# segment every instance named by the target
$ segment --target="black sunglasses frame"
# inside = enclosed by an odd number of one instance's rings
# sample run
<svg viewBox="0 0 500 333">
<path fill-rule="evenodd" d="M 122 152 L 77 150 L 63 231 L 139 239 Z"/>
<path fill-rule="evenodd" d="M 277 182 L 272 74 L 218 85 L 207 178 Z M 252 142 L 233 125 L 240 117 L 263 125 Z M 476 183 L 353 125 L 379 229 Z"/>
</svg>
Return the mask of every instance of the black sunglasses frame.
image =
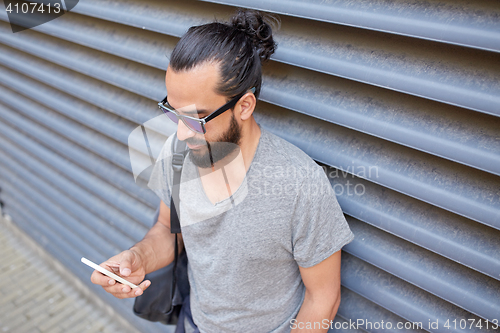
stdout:
<svg viewBox="0 0 500 333">
<path fill-rule="evenodd" d="M 222 106 L 210 114 L 202 118 L 197 118 L 178 114 L 168 103 L 167 100 L 168 94 L 160 103 L 159 101 L 158 106 L 162 111 L 164 113 L 170 112 L 176 116 L 178 120 L 182 120 L 187 127 L 197 133 L 205 134 L 206 132 L 205 124 L 223 113 L 228 110 L 234 107 L 239 100 L 248 92 L 255 93 L 256 88 L 254 87 L 247 91 L 238 95 Z M 201 125 L 202 133 L 192 128 L 183 118 L 187 118 L 197 122 Z"/>
</svg>

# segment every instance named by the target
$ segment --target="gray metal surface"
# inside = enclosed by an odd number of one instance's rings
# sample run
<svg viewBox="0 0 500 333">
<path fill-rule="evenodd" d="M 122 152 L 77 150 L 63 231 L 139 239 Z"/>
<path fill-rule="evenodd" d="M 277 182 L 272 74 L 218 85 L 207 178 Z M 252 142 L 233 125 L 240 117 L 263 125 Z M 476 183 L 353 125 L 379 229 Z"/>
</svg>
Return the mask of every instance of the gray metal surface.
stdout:
<svg viewBox="0 0 500 333">
<path fill-rule="evenodd" d="M 376 32 L 362 31 L 348 27 L 336 26 L 332 29 L 331 24 L 283 16 L 280 30 L 278 34 L 280 46 L 273 59 L 298 66 L 374 85 L 499 116 L 500 83 L 494 74 L 500 71 L 500 54 L 471 50 L 411 39 Z M 117 1 L 104 3 L 94 0 L 90 0 L 75 8 L 75 12 L 107 20 L 113 22 L 124 23 L 146 30 L 155 31 L 174 36 L 180 36 L 189 26 L 221 16 L 227 15 L 231 10 L 222 6 L 200 3 L 196 7 L 191 3 L 186 4 L 176 1 L 170 1 L 168 7 L 162 6 L 161 2 L 152 2 L 146 7 L 131 1 Z M 491 6 L 482 9 L 483 15 L 477 15 L 477 20 L 486 25 L 485 31 L 477 31 L 482 37 L 486 34 L 492 38 L 491 43 L 500 50 L 500 33 L 497 22 L 494 18 L 500 11 Z M 482 66 L 473 60 L 478 57 L 482 58 Z M 462 8 L 459 13 L 466 13 L 467 8 Z M 474 30 L 469 26 L 468 32 Z M 490 21 L 490 27 L 485 21 Z"/>
<path fill-rule="evenodd" d="M 322 1 L 318 0 L 296 1 L 281 0 L 275 1 L 253 0 L 203 0 L 209 2 L 263 10 L 303 18 L 322 21 L 395 34 L 476 48 L 498 52 L 500 48 L 500 37 L 498 33 L 500 26 L 498 19 L 498 7 L 494 1 L 423 1 L 410 3 L 403 1 L 394 1 L 384 0 L 364 2 L 360 1 Z"/>
<path fill-rule="evenodd" d="M 343 177 L 330 178 L 333 187 L 336 191 L 338 200 L 346 214 L 424 248 L 496 279 L 500 279 L 500 231 L 445 211 L 434 206 L 417 200 L 351 175 L 343 176 L 341 170 L 329 168 L 329 173 L 334 175 L 338 173 Z M 364 194 L 356 196 L 355 189 Z M 350 189 L 350 193 L 346 190 L 341 192 L 341 189 Z"/>
<path fill-rule="evenodd" d="M 348 322 L 351 326 L 344 325 L 344 327 L 349 327 L 346 332 L 354 332 L 353 323 L 357 323 L 358 320 L 362 320 L 359 330 L 363 332 L 379 331 L 382 332 L 412 332 L 419 333 L 428 331 L 421 328 L 416 324 L 412 323 L 393 313 L 362 296 L 342 286 L 342 300 L 338 312 L 338 316 Z M 382 324 L 382 321 L 386 323 L 383 329 L 381 328 L 377 329 L 369 328 L 375 323 Z M 391 328 L 388 327 L 387 323 L 391 323 Z M 400 323 L 401 328 L 398 328 L 398 323 Z"/>
<path fill-rule="evenodd" d="M 349 219 L 348 222 L 359 241 L 347 245 L 343 250 L 357 257 L 429 292 L 470 312 L 490 320 L 495 319 L 500 311 L 500 305 L 495 303 L 500 296 L 500 288 L 497 288 L 499 281 L 485 276 L 423 249 L 396 237 L 388 234 L 355 219 Z"/>
<path fill-rule="evenodd" d="M 0 198 L 13 221 L 64 265 L 79 275 L 87 286 L 143 332 L 159 332 L 172 329 L 140 320 L 131 314 L 131 301 L 120 302 L 89 282 L 87 269 L 77 261 L 84 255 L 95 261 L 103 260 L 141 239 L 150 226 L 159 198 L 134 182 L 129 157 L 129 145 L 148 159 L 146 146 L 128 137 L 136 127 L 161 114 L 155 103 L 165 95 L 164 77 L 171 49 L 189 26 L 228 17 L 238 5 L 280 14 L 281 28 L 276 33 L 278 49 L 264 69 L 264 84 L 255 119 L 265 128 L 297 145 L 324 167 L 356 239 L 344 249 L 342 265 L 342 302 L 332 332 L 442 332 L 445 320 L 482 320 L 483 329 L 452 327 L 447 332 L 495 332 L 485 327 L 486 320 L 500 319 L 500 7 L 493 1 L 443 0 L 405 1 L 236 0 L 218 1 L 109 1 L 85 0 L 59 19 L 13 35 L 4 12 L 0 13 Z M 159 144 L 175 131 L 174 123 L 151 129 L 153 143 Z M 367 325 L 383 321 L 394 325 L 383 329 Z M 365 324 L 355 328 L 346 325 L 363 319 Z M 437 319 L 442 324 L 438 330 L 428 325 Z M 397 323 L 406 324 L 408 329 L 397 329 Z"/>
<path fill-rule="evenodd" d="M 381 270 L 370 264 L 344 252 L 342 262 L 344 268 L 342 272 L 343 285 L 347 288 L 375 302 L 399 316 L 413 323 L 422 323 L 421 327 L 429 331 L 429 322 L 433 322 L 437 321 L 443 323 L 452 318 L 458 318 L 467 320 L 471 319 L 477 323 L 480 319 L 469 312 L 457 307 L 451 307 L 448 302 L 444 301 L 421 289 L 413 286 L 396 277 Z M 498 330 L 490 328 L 490 329 L 475 327 L 470 328 L 467 326 L 466 330 L 462 329 L 462 331 L 473 332 L 495 332 Z M 460 331 L 460 329 L 452 329 L 449 331 Z M 441 325 L 441 330 L 436 331 L 445 331 Z"/>
<path fill-rule="evenodd" d="M 265 112 L 259 112 L 257 116 L 264 126 L 296 145 L 318 161 L 361 176 L 376 183 L 403 193 L 493 227 L 500 230 L 500 202 L 499 198 L 500 178 L 454 163 L 413 150 L 332 124 L 309 118 L 304 115 L 269 106 L 261 109 Z M 370 168 L 377 170 L 370 173 Z M 286 123 L 281 120 L 287 118 Z M 314 144 L 321 141 L 321 145 Z"/>
<path fill-rule="evenodd" d="M 495 129 L 500 125 L 500 119 L 492 121 L 490 116 L 475 115 L 477 126 L 471 126 L 470 122 L 471 112 L 455 107 L 444 107 L 440 104 L 431 102 L 423 103 L 421 99 L 406 96 L 354 83 L 326 75 L 317 74 L 312 78 L 309 71 L 276 65 L 265 73 L 268 85 L 263 88 L 262 99 L 271 103 L 389 140 L 496 174 L 500 174 L 500 152 L 495 144 L 496 133 Z M 165 70 L 167 63 L 165 54 L 158 51 L 158 44 L 163 45 L 162 51 L 169 52 L 173 47 L 174 41 L 166 42 L 144 30 L 142 38 L 132 38 L 128 35 L 117 36 L 113 29 L 115 24 L 101 25 L 88 23 L 94 28 L 92 32 L 84 34 L 87 38 L 98 29 L 103 30 L 92 47 L 135 61 L 139 59 L 154 59 L 146 64 Z M 97 78 L 122 87 L 127 85 L 132 92 L 136 87 L 123 78 L 114 78 L 114 69 L 105 67 L 94 71 L 100 74 Z M 135 55 L 123 49 L 122 45 L 128 43 L 129 39 L 142 41 L 141 55 Z M 24 50 L 31 49 L 41 37 L 33 33 L 24 47 L 19 43 L 10 44 Z M 435 128 L 429 133 L 426 128 L 429 122 L 438 123 L 451 118 L 455 120 L 445 128 Z M 89 73 L 88 65 L 74 67 L 74 62 L 62 60 L 61 64 L 84 73 Z M 53 29 L 55 35 L 66 36 L 69 29 L 65 25 Z M 471 92 L 469 88 L 465 94 L 456 89 L 447 89 L 455 92 L 469 100 Z M 448 69 L 448 73 L 463 71 L 463 65 L 459 64 L 455 70 Z M 475 75 L 483 79 L 488 75 L 484 70 Z M 295 53 L 298 49 L 311 50 L 309 46 L 293 47 Z M 469 77 L 456 78 L 456 82 L 470 80 Z M 494 62 L 486 66 L 490 70 L 498 65 Z M 500 90 L 487 95 L 490 96 L 500 95 Z M 370 101 L 370 109 L 368 114 L 366 100 Z M 475 94 L 477 98 L 483 101 L 488 99 Z M 339 58 L 329 55 L 327 61 Z M 93 63 L 96 59 L 88 59 L 85 63 Z M 51 48 L 55 50 L 60 46 L 52 44 Z M 467 139 L 459 145 L 455 141 Z M 473 62 L 464 60 L 463 55 L 459 58 L 463 62 Z M 473 83 L 474 89 L 478 89 L 477 83 Z M 387 109 L 394 111 L 387 115 Z M 149 38 L 151 43 L 143 42 Z M 494 110 L 498 109 L 496 100 Z M 92 58 L 99 58 L 98 53 Z M 50 53 L 47 57 L 54 58 Z M 308 88 L 303 88 L 307 82 Z M 412 49 L 411 54 L 417 53 Z M 488 83 L 488 87 L 495 86 Z M 311 40 L 310 36 L 304 39 Z M 75 41 L 73 37 L 68 40 Z M 158 96 L 164 95 L 163 91 Z M 326 43 L 315 43 L 322 45 Z"/>
</svg>

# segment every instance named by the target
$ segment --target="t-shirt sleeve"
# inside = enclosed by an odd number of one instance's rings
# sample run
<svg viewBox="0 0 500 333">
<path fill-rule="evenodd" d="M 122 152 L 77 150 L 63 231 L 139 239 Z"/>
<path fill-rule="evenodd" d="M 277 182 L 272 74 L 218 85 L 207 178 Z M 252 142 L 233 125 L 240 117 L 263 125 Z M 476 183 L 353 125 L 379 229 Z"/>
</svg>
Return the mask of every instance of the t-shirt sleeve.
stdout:
<svg viewBox="0 0 500 333">
<path fill-rule="evenodd" d="M 173 182 L 173 176 L 171 163 L 172 155 L 171 149 L 172 141 L 172 135 L 166 141 L 153 167 L 150 178 L 148 184 L 148 188 L 152 190 L 168 207 L 170 207 L 171 199 L 171 185 Z"/>
<path fill-rule="evenodd" d="M 336 198 L 334 191 L 327 177 L 319 166 L 315 165 L 319 168 L 319 171 L 307 177 L 301 185 L 296 198 L 293 222 L 293 233 L 292 237 L 293 251 L 294 258 L 299 266 L 306 268 L 316 265 L 330 256 L 339 250 L 345 245 L 353 240 L 354 236 L 349 227 Z"/>
</svg>

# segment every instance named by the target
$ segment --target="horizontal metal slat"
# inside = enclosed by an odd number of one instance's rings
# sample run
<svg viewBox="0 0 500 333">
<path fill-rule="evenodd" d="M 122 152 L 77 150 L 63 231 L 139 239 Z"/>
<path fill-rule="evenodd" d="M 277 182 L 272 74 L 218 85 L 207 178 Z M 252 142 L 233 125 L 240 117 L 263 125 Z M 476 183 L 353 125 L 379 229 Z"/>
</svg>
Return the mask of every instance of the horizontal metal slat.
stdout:
<svg viewBox="0 0 500 333">
<path fill-rule="evenodd" d="M 486 50 L 500 52 L 500 26 L 496 17 L 500 14 L 492 2 L 478 1 L 471 2 L 465 1 L 428 1 L 417 3 L 385 1 L 357 2 L 309 0 L 308 1 L 288 0 L 269 1 L 261 0 L 200 0 L 208 2 L 255 9 L 313 20 L 322 21 L 373 30 L 453 44 Z M 457 21 L 456 11 L 460 11 L 461 15 Z M 453 17 L 453 22 L 448 18 Z"/>
<path fill-rule="evenodd" d="M 500 84 L 497 79 L 500 72 L 500 54 L 461 48 L 457 46 L 445 45 L 419 40 L 414 40 L 399 36 L 358 30 L 346 27 L 333 27 L 325 23 L 307 22 L 297 19 L 290 19 L 282 22 L 282 31 L 277 37 L 279 44 L 274 60 L 317 71 L 423 98 L 457 106 L 493 115 L 500 116 L 498 105 L 500 100 Z"/>
<path fill-rule="evenodd" d="M 37 110 L 41 110 L 38 113 L 44 113 L 47 119 L 53 118 L 55 122 L 54 129 L 66 128 L 69 130 L 80 131 L 74 134 L 72 141 L 79 143 L 84 147 L 88 147 L 97 152 L 102 156 L 108 157 L 108 161 L 119 167 L 124 171 L 130 171 L 130 162 L 128 158 L 128 151 L 124 145 L 86 127 L 72 121 L 59 114 L 52 112 L 42 104 L 26 98 L 3 88 L 2 91 L 2 104 L 8 106 L 26 114 L 32 112 L 33 115 L 37 113 Z M 70 111 L 67 113 L 71 114 L 75 111 Z M 99 146 L 101 142 L 104 146 Z M 93 119 L 94 122 L 99 119 Z M 40 122 L 44 121 L 43 117 Z M 48 128 L 52 128 L 49 124 Z M 12 94 L 12 96 L 7 95 Z"/>
<path fill-rule="evenodd" d="M 357 220 L 350 218 L 348 223 L 356 237 L 354 241 L 344 247 L 345 251 L 410 283 L 468 311 L 491 321 L 500 313 L 500 291 L 498 287 L 499 281 L 478 273 L 430 252 L 397 238 Z"/>
<path fill-rule="evenodd" d="M 261 100 L 368 134 L 483 170 L 500 176 L 500 144 L 498 140 L 498 128 L 500 128 L 500 118 L 482 114 L 467 110 L 368 86 L 323 74 L 313 73 L 303 69 L 278 64 L 274 64 L 265 70 L 265 88 L 262 92 Z M 469 119 L 474 119 L 473 124 Z"/>
<path fill-rule="evenodd" d="M 440 299 L 435 296 L 405 282 L 396 277 L 377 268 L 347 253 L 343 252 L 342 257 L 342 280 L 345 287 L 376 303 L 403 318 L 411 322 L 421 322 L 424 329 L 429 330 L 429 322 L 434 322 L 438 320 L 441 326 L 448 320 L 458 319 L 458 318 L 466 320 L 470 319 L 479 322 L 480 318 L 468 312 Z M 468 332 L 496 332 L 493 328 L 485 329 L 484 324 L 482 329 L 473 326 Z"/>
<path fill-rule="evenodd" d="M 105 257 L 109 257 L 116 253 L 120 252 L 120 249 L 110 244 L 108 240 L 95 233 L 93 229 L 81 223 L 52 202 L 44 197 L 41 193 L 28 184 L 17 179 L 5 179 L 2 183 L 2 188 L 10 193 L 8 194 L 19 202 L 23 202 L 26 208 L 36 213 L 38 220 L 43 220 L 50 230 L 57 230 L 60 235 L 77 249 L 95 257 L 100 256 Z"/>
<path fill-rule="evenodd" d="M 18 128 L 27 130 L 39 140 L 45 143 L 51 149 L 57 149 L 60 153 L 94 174 L 98 175 L 104 180 L 125 191 L 141 202 L 152 207 L 157 207 L 157 198 L 151 191 L 138 187 L 133 180 L 133 176 L 129 170 L 125 171 L 108 162 L 108 158 L 112 161 L 120 158 L 124 160 L 121 167 L 131 167 L 127 149 L 119 149 L 113 142 L 90 131 L 86 128 L 70 121 L 63 116 L 43 107 L 39 103 L 36 108 L 26 108 L 26 101 L 19 95 L 0 86 L 0 96 L 2 96 L 2 104 L 8 105 L 27 119 L 11 112 L 4 113 Z M 25 120 L 30 118 L 44 125 L 48 130 L 41 128 Z M 101 156 L 101 159 L 86 150 L 87 149 Z M 51 130 L 59 134 L 55 136 Z M 60 134 L 66 139 L 61 140 Z M 79 148 L 83 146 L 85 149 Z"/>
<path fill-rule="evenodd" d="M 140 96 L 81 74 L 9 47 L 0 45 L 0 63 L 12 70 L 39 81 L 51 87 L 64 92 L 70 95 L 92 104 L 111 113 L 135 123 L 140 124 L 162 113 L 155 107 L 151 109 L 151 100 Z"/>
<path fill-rule="evenodd" d="M 344 213 L 405 240 L 487 275 L 495 279 L 500 280 L 500 231 L 439 208 L 388 189 L 354 176 L 345 170 L 327 168 L 327 174 Z"/>
<path fill-rule="evenodd" d="M 8 190 L 9 197 L 19 203 L 22 203 L 24 209 L 36 214 L 37 218 L 33 221 L 42 222 L 47 231 L 57 236 L 61 239 L 63 239 L 71 245 L 69 253 L 77 257 L 85 256 L 84 252 L 89 256 L 100 259 L 105 257 L 105 255 L 101 248 L 95 248 L 85 241 L 80 235 L 63 224 L 54 216 L 45 210 L 46 207 L 34 202 L 30 196 L 27 196 L 17 188 L 10 186 L 8 182 L 3 182 L 3 186 Z"/>
<path fill-rule="evenodd" d="M 0 128 L 3 135 L 7 137 L 12 141 L 21 146 L 42 161 L 50 161 L 51 167 L 57 170 L 63 175 L 71 179 L 90 192 L 107 202 L 136 220 L 146 226 L 150 223 L 151 216 L 151 212 L 149 208 L 141 203 L 134 200 L 124 193 L 109 185 L 92 174 L 78 167 L 73 163 L 68 161 L 60 156 L 37 143 L 30 140 L 25 136 L 1 123 Z"/>
<path fill-rule="evenodd" d="M 127 147 L 131 142 L 129 136 L 132 131 L 136 128 L 136 125 L 124 120 L 124 119 L 74 99 L 56 90 L 37 83 L 8 70 L 3 70 L 0 66 L 0 73 L 7 73 L 11 77 L 0 79 L 0 82 L 11 89 L 17 90 L 23 97 L 19 95 L 15 97 L 21 100 L 28 99 L 32 105 L 46 106 L 48 108 L 57 112 L 52 114 L 54 118 L 59 119 L 59 123 L 63 123 L 62 128 L 67 127 L 78 127 L 78 132 L 81 134 L 79 139 L 72 139 L 76 142 L 93 148 L 108 160 L 112 162 L 126 171 L 130 172 L 130 161 Z M 21 104 L 12 97 L 6 96 L 5 98 L 12 106 Z M 96 146 L 96 141 L 106 143 L 104 147 Z M 142 152 L 147 155 L 148 153 L 146 149 Z M 44 112 L 51 113 L 47 108 Z M 134 147 L 137 151 L 141 147 Z M 163 136 L 162 141 L 167 139 Z"/>
<path fill-rule="evenodd" d="M 147 232 L 147 228 L 136 222 L 112 206 L 105 204 L 102 200 L 86 191 L 71 181 L 63 177 L 57 172 L 44 164 L 43 160 L 34 159 L 33 156 L 25 152 L 20 147 L 9 142 L 5 137 L 2 131 L 0 131 L 0 147 L 4 154 L 8 154 L 9 158 L 15 159 L 20 164 L 25 166 L 32 172 L 40 177 L 42 177 L 62 191 L 71 197 L 76 199 L 91 211 L 95 213 L 103 219 L 107 221 L 113 226 L 119 229 L 125 234 L 137 241 Z M 1 129 L 7 128 L 1 122 L 0 124 Z"/>
<path fill-rule="evenodd" d="M 4 23 L 0 23 L 0 39 L 0 43 L 4 44 L 46 60 L 100 80 L 117 86 L 118 87 L 143 96 L 154 99 L 158 99 L 165 95 L 164 78 L 165 73 L 163 71 L 133 62 L 62 40 L 29 30 L 27 34 L 23 34 L 22 38 L 12 36 L 12 34 L 1 33 L 6 31 L 9 27 Z"/>
<path fill-rule="evenodd" d="M 365 170 L 366 174 L 361 176 L 381 185 L 493 227 L 500 230 L 500 201 L 491 199 L 497 196 L 500 181 L 498 177 L 391 143 L 387 142 L 328 123 L 296 113 L 292 113 L 267 105 L 262 105 L 258 112 L 254 113 L 257 121 L 264 127 L 300 148 L 317 161 L 344 170 Z M 376 167 L 377 172 L 374 176 L 368 173 L 370 167 Z"/>
<path fill-rule="evenodd" d="M 89 128 L 102 134 L 126 146 L 129 133 L 138 125 L 112 113 L 106 112 L 90 103 L 71 97 L 57 89 L 52 88 L 45 85 L 23 75 L 2 66 L 0 69 L 1 77 L 0 82 L 10 89 L 18 92 L 18 97 L 22 95 L 29 99 L 34 100 L 32 108 L 25 106 L 25 109 L 32 109 L 36 105 L 43 105 L 57 112 L 85 125 Z"/>
<path fill-rule="evenodd" d="M 124 234 L 118 229 L 114 227 L 91 212 L 83 206 L 75 202 L 72 197 L 67 196 L 42 178 L 35 176 L 22 165 L 18 164 L 11 160 L 7 159 L 0 160 L 0 168 L 3 179 L 16 179 L 21 178 L 39 191 L 44 192 L 46 196 L 50 198 L 61 206 L 69 213 L 79 220 L 81 224 L 91 224 L 95 233 L 107 238 L 107 241 L 122 249 L 130 248 L 136 241 Z"/>
<path fill-rule="evenodd" d="M 0 77 L 0 81 L 24 95 L 30 99 L 34 99 L 38 105 L 43 104 L 64 115 L 63 122 L 68 124 L 60 127 L 62 131 L 68 131 L 67 127 L 74 127 L 73 123 L 65 118 L 69 117 L 87 127 L 71 132 L 70 139 L 75 141 L 75 137 L 91 128 L 105 135 L 98 138 L 96 133 L 89 132 L 88 138 L 84 136 L 75 142 L 83 144 L 96 153 L 113 162 L 127 171 L 136 171 L 130 170 L 132 154 L 134 152 L 132 166 L 136 165 L 139 158 L 150 163 L 149 151 L 151 150 L 156 159 L 163 146 L 167 137 L 176 131 L 176 125 L 161 112 L 140 125 L 145 127 L 150 148 L 146 147 L 143 135 L 140 128 L 118 116 L 123 107 L 130 107 L 127 103 L 130 99 L 124 98 L 124 106 L 111 100 L 111 107 L 115 108 L 115 113 L 109 114 L 70 97 L 56 90 L 39 83 L 16 72 L 0 66 L 0 73 L 6 72 L 6 76 Z M 134 108 L 135 113 L 141 113 L 146 114 L 157 108 L 153 108 L 153 102 L 145 105 L 140 104 L 139 112 Z M 129 158 L 129 153 L 126 148 L 106 138 L 111 134 L 112 138 L 126 145 L 131 152 Z M 31 72 L 30 68 L 23 68 L 23 72 L 33 73 L 40 67 L 34 64 Z M 146 194 L 141 194 L 141 200 L 151 200 L 152 193 L 147 192 Z M 88 93 L 103 93 L 97 87 L 93 87 Z M 141 173 L 139 177 L 142 182 L 147 182 Z M 52 127 L 52 119 L 47 127 Z M 64 84 L 66 88 L 69 83 Z M 115 147 L 110 151 L 110 147 Z"/>
<path fill-rule="evenodd" d="M 77 44 L 88 47 L 142 64 L 166 70 L 168 63 L 168 56 L 177 42 L 178 38 L 128 26 L 87 16 L 77 14 L 72 11 L 52 21 L 32 28 L 32 30 Z"/>
<path fill-rule="evenodd" d="M 166 2 L 152 1 L 147 2 L 147 6 L 144 6 L 145 1 L 140 3 L 135 1 L 109 1 L 105 4 L 98 1 L 88 0 L 81 3 L 72 10 L 72 12 L 114 22 L 131 26 L 138 28 L 167 34 L 172 36 L 179 37 L 183 35 L 190 26 L 204 23 L 209 19 L 225 16 L 234 11 L 224 6 L 209 4 L 203 4 L 195 1 L 177 0 L 168 0 L 168 7 L 165 6 Z"/>
<path fill-rule="evenodd" d="M 0 52 L 0 57 L 4 64 L 15 70 L 4 69 L 11 77 L 0 79 L 0 82 L 7 82 L 9 86 L 18 87 L 20 92 L 24 93 L 24 87 L 19 81 L 28 82 L 27 87 L 35 84 L 32 80 L 26 79 L 16 71 L 43 82 L 54 88 L 58 88 L 71 95 L 82 99 L 86 102 L 91 102 L 109 112 L 123 118 L 133 121 L 142 121 L 147 131 L 150 142 L 161 147 L 165 141 L 164 137 L 168 136 L 176 131 L 176 125 L 166 117 L 155 107 L 156 103 L 139 96 L 129 93 L 101 82 L 91 82 L 94 80 L 84 76 L 40 60 L 17 51 L 11 52 L 12 49 L 8 48 L 4 58 Z M 88 119 L 92 109 L 84 105 L 79 114 L 74 115 L 74 120 L 82 122 L 81 119 Z M 142 142 L 137 148 L 134 141 L 130 141 L 130 137 L 124 140 L 127 145 L 147 155 L 147 149 Z M 101 129 L 107 135 L 107 127 L 91 121 L 88 123 L 82 123 L 97 130 Z M 65 114 L 72 115 L 81 110 L 73 106 L 65 109 Z M 68 100 L 67 106 L 75 103 L 64 95 L 56 100 Z M 48 87 L 41 85 L 40 91 L 51 90 Z M 128 160 L 122 164 L 128 170 L 130 165 Z M 50 92 L 59 96 L 57 89 Z M 41 96 L 39 101 L 45 101 L 45 96 Z M 53 72 L 52 77 L 46 74 Z M 65 77 L 69 81 L 61 81 Z M 57 78 L 55 83 L 52 78 Z M 42 92 L 37 92 L 38 97 Z M 54 102 L 54 98 L 49 100 Z M 115 138 L 120 140 L 120 136 Z"/>
<path fill-rule="evenodd" d="M 345 287 L 341 287 L 341 302 L 338 310 L 337 315 L 343 318 L 351 324 L 346 332 L 350 332 L 356 327 L 368 329 L 368 332 L 381 332 L 382 330 L 373 330 L 373 327 L 376 322 L 379 326 L 383 321 L 385 324 L 383 330 L 383 332 L 409 332 L 421 333 L 428 332 L 402 318 Z M 391 328 L 388 327 L 387 323 L 391 323 Z M 402 327 L 398 329 L 398 324 Z"/>
<path fill-rule="evenodd" d="M 500 115 L 498 109 L 500 85 L 495 78 L 494 72 L 500 73 L 499 55 L 485 53 L 477 50 L 455 49 L 451 46 L 444 47 L 436 43 L 411 40 L 397 36 L 389 37 L 385 34 L 365 32 L 361 34 L 351 28 L 337 26 L 334 30 L 328 24 L 283 17 L 282 22 L 282 30 L 276 34 L 280 45 L 273 59 L 282 62 L 414 95 L 495 115 Z M 192 7 L 190 3 L 180 5 L 174 2 L 163 8 L 156 3 L 150 3 L 148 8 L 139 8 L 132 2 L 109 2 L 105 5 L 89 2 L 84 6 L 80 6 L 73 11 L 83 14 L 164 33 L 179 37 L 179 31 L 185 32 L 189 26 L 199 23 L 200 17 L 191 13 Z M 164 28 L 162 24 L 152 28 L 152 21 L 160 13 L 170 17 L 169 25 Z M 224 7 L 205 7 L 204 21 L 211 21 L 209 8 L 218 12 L 228 12 Z M 446 58 L 436 62 L 436 56 L 445 54 Z M 360 36 L 364 36 L 363 42 L 356 46 Z M 206 4 L 199 4 L 200 10 Z M 477 61 L 478 51 L 481 61 Z M 336 39 L 331 40 L 334 34 Z"/>
</svg>

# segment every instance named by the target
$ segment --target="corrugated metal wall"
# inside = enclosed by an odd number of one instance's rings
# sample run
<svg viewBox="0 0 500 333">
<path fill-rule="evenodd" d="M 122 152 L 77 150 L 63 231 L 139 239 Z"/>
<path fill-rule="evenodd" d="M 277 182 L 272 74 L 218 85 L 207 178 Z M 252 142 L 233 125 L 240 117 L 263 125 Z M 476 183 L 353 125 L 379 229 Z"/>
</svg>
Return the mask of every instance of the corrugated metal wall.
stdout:
<svg viewBox="0 0 500 333">
<path fill-rule="evenodd" d="M 363 326 L 367 332 L 396 332 L 396 323 L 422 322 L 423 330 L 414 327 L 408 331 L 498 331 L 483 320 L 500 320 L 500 5 L 495 1 L 442 0 L 306 1 L 285 0 L 171 1 L 107 1 L 83 0 L 68 14 L 34 29 L 12 34 L 5 12 L 0 15 L 0 197 L 15 222 L 143 332 L 162 329 L 131 316 L 131 301 L 118 301 L 89 283 L 90 271 L 78 261 L 82 255 L 99 262 L 139 241 L 150 226 L 158 199 L 149 191 L 134 184 L 128 153 L 128 135 L 139 125 L 161 114 L 155 104 L 165 95 L 164 74 L 172 48 L 189 26 L 228 17 L 236 6 L 249 7 L 281 14 L 281 29 L 275 34 L 280 47 L 265 70 L 264 85 L 256 116 L 261 125 L 303 149 L 326 168 L 356 239 L 343 251 L 342 302 L 337 318 L 338 325 L 362 319 L 373 323 Z M 428 327 L 439 319 L 439 330 Z M 169 126 L 164 134 L 169 135 L 176 127 Z"/>
</svg>

